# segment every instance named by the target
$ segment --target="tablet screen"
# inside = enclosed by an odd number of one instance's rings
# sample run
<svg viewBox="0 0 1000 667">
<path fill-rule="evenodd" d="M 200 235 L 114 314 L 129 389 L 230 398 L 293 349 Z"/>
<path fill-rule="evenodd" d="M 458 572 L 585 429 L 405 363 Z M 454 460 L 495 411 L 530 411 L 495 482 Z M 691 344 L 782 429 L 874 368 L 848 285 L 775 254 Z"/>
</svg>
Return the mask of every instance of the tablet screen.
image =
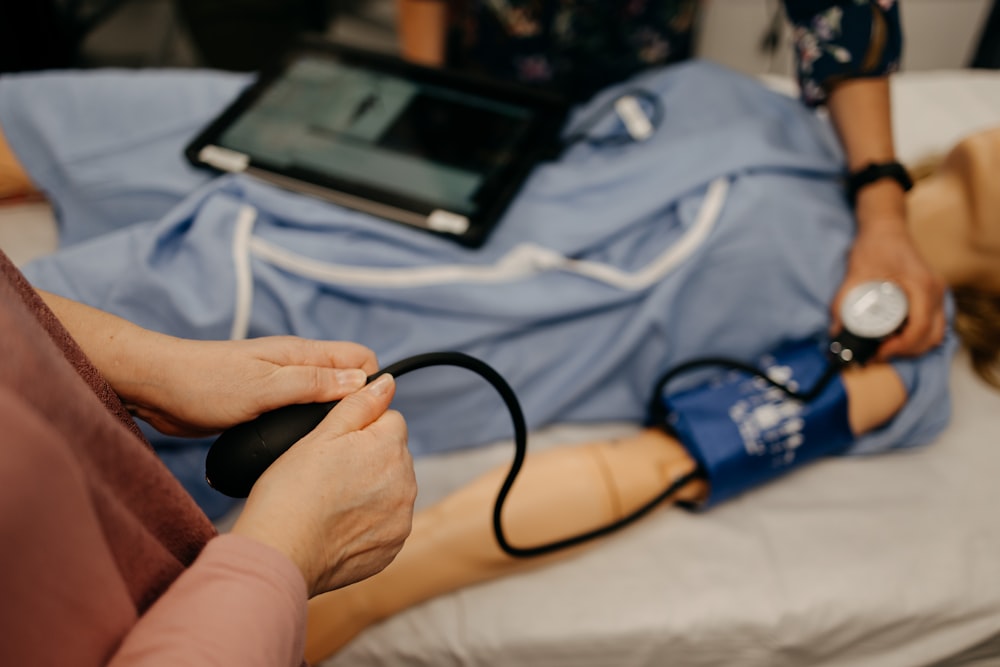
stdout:
<svg viewBox="0 0 1000 667">
<path fill-rule="evenodd" d="M 288 61 L 279 73 L 260 82 L 196 144 L 196 160 L 210 163 L 214 150 L 248 157 L 244 163 L 264 171 L 383 205 L 372 211 L 419 227 L 423 221 L 433 231 L 444 231 L 474 245 L 481 241 L 484 226 L 492 225 L 534 161 L 533 148 L 543 141 L 554 141 L 565 110 L 560 104 L 486 84 L 472 85 L 443 72 L 362 59 L 335 57 L 324 51 L 304 51 Z M 451 223 L 464 219 L 467 223 L 435 228 L 433 216 Z M 392 209 L 417 216 L 392 216 Z"/>
</svg>

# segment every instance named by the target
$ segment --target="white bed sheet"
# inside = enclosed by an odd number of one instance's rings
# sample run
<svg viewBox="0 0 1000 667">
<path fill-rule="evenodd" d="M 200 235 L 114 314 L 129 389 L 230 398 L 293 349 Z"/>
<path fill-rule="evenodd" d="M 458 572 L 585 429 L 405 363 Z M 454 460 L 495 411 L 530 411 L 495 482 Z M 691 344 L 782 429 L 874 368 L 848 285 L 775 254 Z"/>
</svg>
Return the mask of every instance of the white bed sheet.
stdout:
<svg viewBox="0 0 1000 667">
<path fill-rule="evenodd" d="M 826 460 L 702 515 L 667 509 L 567 560 L 444 596 L 397 615 L 362 634 L 325 667 L 380 665 L 428 665 L 621 667 L 718 665 L 763 666 L 889 666 L 1000 664 L 1000 484 L 1000 395 L 972 376 L 964 356 L 953 367 L 955 421 L 936 444 L 921 450 L 877 457 Z M 967 133 L 1000 124 L 1000 72 L 970 71 L 904 73 L 893 81 L 897 150 L 909 164 L 942 152 Z M 492 447 L 417 461 L 422 506 L 486 469 L 510 461 L 511 443 L 500 443 Z M 39 203 L 0 206 L 0 246 L 19 263 L 52 249 L 56 239 L 49 208 Z M 532 436 L 531 447 L 540 448 L 629 431 L 633 426 L 610 424 L 591 427 L 557 427 Z"/>
</svg>

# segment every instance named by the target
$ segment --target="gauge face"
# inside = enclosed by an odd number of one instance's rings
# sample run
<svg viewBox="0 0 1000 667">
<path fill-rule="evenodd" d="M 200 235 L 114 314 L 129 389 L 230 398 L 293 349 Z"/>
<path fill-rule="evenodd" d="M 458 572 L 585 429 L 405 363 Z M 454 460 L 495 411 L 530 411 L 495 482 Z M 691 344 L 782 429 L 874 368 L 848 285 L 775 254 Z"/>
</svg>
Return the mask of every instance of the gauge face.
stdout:
<svg viewBox="0 0 1000 667">
<path fill-rule="evenodd" d="M 841 306 L 841 317 L 844 327 L 858 337 L 881 339 L 896 332 L 906 320 L 908 313 L 908 301 L 905 294 L 899 286 L 890 281 L 870 281 L 857 286 L 848 292 Z"/>
</svg>

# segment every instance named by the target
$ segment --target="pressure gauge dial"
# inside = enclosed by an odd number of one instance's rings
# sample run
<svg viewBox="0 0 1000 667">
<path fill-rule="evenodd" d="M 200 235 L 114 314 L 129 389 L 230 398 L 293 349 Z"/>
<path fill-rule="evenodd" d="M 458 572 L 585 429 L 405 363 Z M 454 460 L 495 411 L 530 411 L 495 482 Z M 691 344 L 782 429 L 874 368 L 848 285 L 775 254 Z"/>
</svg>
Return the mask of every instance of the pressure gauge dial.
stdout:
<svg viewBox="0 0 1000 667">
<path fill-rule="evenodd" d="M 870 281 L 857 286 L 850 290 L 843 300 L 841 308 L 841 319 L 844 326 L 855 335 L 866 338 L 883 339 L 899 330 L 907 318 L 908 312 L 908 301 L 906 295 L 898 285 L 889 281 Z"/>
<path fill-rule="evenodd" d="M 845 330 L 831 343 L 830 350 L 843 364 L 854 361 L 863 363 L 873 356 L 881 342 L 901 329 L 907 318 L 909 305 L 905 292 L 895 283 L 888 281 L 871 281 L 856 286 L 847 293 L 841 304 L 841 320 Z"/>
</svg>

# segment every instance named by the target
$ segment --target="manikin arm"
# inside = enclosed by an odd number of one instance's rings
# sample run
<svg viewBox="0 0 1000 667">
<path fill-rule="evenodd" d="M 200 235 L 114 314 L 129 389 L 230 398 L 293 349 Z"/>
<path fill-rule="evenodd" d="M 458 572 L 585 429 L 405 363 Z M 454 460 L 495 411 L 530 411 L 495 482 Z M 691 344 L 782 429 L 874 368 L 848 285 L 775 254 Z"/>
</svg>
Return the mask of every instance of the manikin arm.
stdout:
<svg viewBox="0 0 1000 667">
<path fill-rule="evenodd" d="M 515 559 L 501 551 L 494 538 L 491 521 L 493 504 L 506 471 L 495 469 L 415 516 L 411 535 L 392 564 L 373 578 L 310 600 L 306 656 L 314 664 L 334 653 L 369 625 L 430 598 L 470 585 L 527 569 L 560 557 L 558 553 L 540 558 Z M 634 511 L 695 467 L 695 462 L 681 444 L 660 429 L 646 429 L 626 438 L 559 448 L 529 456 L 504 508 L 504 525 L 510 541 L 515 546 L 535 546 L 602 527 Z M 894 415 L 905 403 L 905 389 L 890 365 L 880 364 L 846 372 L 843 379 L 849 402 L 849 422 L 855 435 L 871 430 Z M 695 501 L 705 496 L 706 483 L 696 479 L 680 489 L 674 500 Z"/>
<path fill-rule="evenodd" d="M 9 146 L 0 126 L 0 199 L 18 197 L 36 192 L 34 185 Z"/>
</svg>

